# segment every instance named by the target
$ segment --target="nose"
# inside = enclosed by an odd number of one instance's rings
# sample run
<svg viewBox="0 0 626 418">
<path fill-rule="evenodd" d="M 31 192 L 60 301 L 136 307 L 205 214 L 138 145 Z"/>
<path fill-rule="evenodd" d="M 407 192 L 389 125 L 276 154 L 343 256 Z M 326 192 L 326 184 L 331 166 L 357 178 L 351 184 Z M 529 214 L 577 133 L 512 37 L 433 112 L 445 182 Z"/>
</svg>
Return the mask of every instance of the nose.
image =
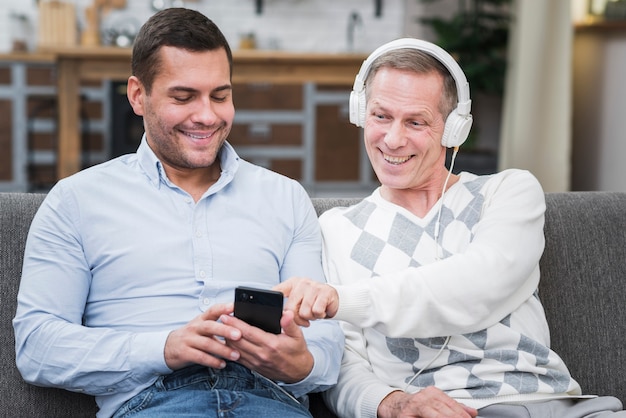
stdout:
<svg viewBox="0 0 626 418">
<path fill-rule="evenodd" d="M 200 124 L 207 126 L 213 125 L 219 117 L 214 103 L 209 99 L 205 99 L 197 101 L 196 106 L 191 116 L 191 120 L 195 123 Z"/>
<path fill-rule="evenodd" d="M 384 137 L 384 142 L 386 146 L 390 149 L 396 149 L 401 147 L 407 144 L 407 139 L 404 131 L 404 127 L 400 121 L 394 121 L 389 127 Z"/>
</svg>

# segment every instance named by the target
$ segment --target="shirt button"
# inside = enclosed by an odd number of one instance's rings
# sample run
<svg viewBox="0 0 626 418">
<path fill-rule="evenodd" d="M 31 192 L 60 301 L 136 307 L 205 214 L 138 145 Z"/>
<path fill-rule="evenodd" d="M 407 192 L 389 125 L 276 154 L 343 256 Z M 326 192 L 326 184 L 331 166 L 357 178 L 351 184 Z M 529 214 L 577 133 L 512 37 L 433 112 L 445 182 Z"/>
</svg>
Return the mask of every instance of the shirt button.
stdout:
<svg viewBox="0 0 626 418">
<path fill-rule="evenodd" d="M 203 300 L 203 304 L 205 305 L 209 305 L 211 301 L 210 300 L 209 298 L 204 298 Z"/>
<path fill-rule="evenodd" d="M 199 275 L 201 278 L 205 278 L 206 276 L 206 274 L 204 270 L 201 270 L 199 273 Z"/>
<path fill-rule="evenodd" d="M 196 230 L 195 235 L 197 236 L 195 237 L 200 237 L 202 236 L 202 232 L 200 230 Z"/>
</svg>

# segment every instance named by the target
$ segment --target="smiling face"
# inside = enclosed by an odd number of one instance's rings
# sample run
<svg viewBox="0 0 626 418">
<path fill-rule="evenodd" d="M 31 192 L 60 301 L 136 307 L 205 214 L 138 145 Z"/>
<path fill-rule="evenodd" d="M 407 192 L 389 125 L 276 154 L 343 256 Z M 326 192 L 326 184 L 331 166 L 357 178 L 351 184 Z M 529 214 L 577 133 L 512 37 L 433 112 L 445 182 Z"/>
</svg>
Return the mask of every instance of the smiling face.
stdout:
<svg viewBox="0 0 626 418">
<path fill-rule="evenodd" d="M 137 77 L 130 77 L 128 85 L 129 100 L 136 114 L 143 116 L 148 144 L 163 164 L 167 174 L 171 177 L 190 172 L 205 171 L 209 178 L 218 176 L 220 171 L 219 163 L 216 164 L 217 154 L 230 132 L 235 112 L 232 97 L 232 86 L 230 80 L 230 69 L 227 55 L 224 49 L 218 49 L 199 52 L 192 52 L 179 48 L 165 46 L 160 48 L 159 67 L 149 95 Z"/>
<path fill-rule="evenodd" d="M 434 70 L 424 74 L 406 70 L 387 68 L 380 68 L 367 87 L 367 100 L 364 130 L 365 147 L 374 170 L 383 187 L 383 193 L 398 193 L 408 189 L 419 190 L 441 187 L 442 181 L 447 173 L 445 167 L 445 149 L 440 142 L 444 131 L 445 119 L 440 110 L 443 85 L 443 77 Z"/>
</svg>

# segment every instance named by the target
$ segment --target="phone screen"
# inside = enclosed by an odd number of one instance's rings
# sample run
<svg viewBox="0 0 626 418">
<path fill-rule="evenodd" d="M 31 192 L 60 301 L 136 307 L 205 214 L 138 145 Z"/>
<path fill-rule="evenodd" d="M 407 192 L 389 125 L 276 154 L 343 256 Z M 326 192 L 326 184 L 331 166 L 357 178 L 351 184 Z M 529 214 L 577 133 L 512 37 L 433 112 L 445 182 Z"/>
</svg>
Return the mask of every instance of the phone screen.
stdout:
<svg viewBox="0 0 626 418">
<path fill-rule="evenodd" d="M 240 319 L 267 332 L 278 334 L 281 332 L 280 320 L 282 315 L 284 295 L 280 292 L 276 291 L 259 289 L 247 287 L 237 287 L 235 290 L 234 315 Z"/>
</svg>

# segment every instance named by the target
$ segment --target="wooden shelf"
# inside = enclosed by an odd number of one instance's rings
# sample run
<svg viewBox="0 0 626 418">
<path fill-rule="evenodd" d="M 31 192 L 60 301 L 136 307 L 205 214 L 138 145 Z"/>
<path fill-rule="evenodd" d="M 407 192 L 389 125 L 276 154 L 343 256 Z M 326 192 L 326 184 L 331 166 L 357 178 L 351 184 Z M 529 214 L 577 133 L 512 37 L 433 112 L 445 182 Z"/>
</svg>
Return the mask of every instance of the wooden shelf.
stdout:
<svg viewBox="0 0 626 418">
<path fill-rule="evenodd" d="M 588 32 L 594 31 L 595 32 L 626 32 L 626 20 L 596 20 L 598 21 L 584 22 L 576 22 L 574 26 L 575 30 L 579 32 L 583 31 Z"/>
</svg>

